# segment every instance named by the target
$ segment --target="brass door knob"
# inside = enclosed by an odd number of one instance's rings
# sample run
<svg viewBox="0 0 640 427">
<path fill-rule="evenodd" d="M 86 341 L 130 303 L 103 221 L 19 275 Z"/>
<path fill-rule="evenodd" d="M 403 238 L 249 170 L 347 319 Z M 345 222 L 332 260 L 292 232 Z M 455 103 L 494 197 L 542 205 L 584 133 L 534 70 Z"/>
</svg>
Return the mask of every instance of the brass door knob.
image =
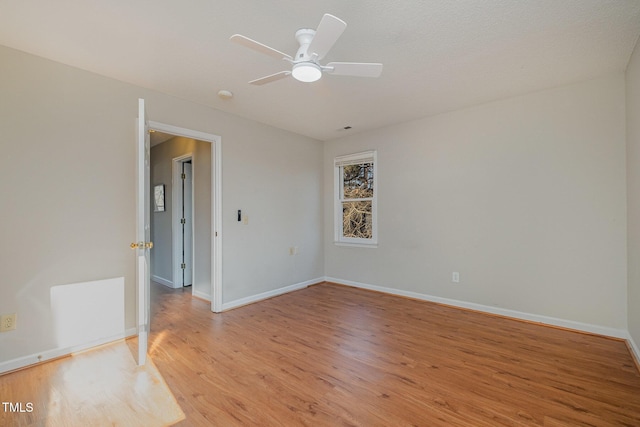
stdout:
<svg viewBox="0 0 640 427">
<path fill-rule="evenodd" d="M 132 250 L 137 249 L 149 249 L 153 248 L 153 242 L 141 242 L 135 243 L 135 242 L 130 244 L 130 247 Z"/>
</svg>

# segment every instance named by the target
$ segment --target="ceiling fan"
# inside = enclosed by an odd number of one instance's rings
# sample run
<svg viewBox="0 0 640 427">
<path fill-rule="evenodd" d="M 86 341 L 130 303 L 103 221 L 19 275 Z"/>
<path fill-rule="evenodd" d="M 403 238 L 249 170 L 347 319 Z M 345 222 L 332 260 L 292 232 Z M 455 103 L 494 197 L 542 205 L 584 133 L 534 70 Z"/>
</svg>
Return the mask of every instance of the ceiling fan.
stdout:
<svg viewBox="0 0 640 427">
<path fill-rule="evenodd" d="M 295 37 L 300 46 L 293 57 L 242 35 L 236 34 L 230 37 L 231 41 L 277 59 L 281 59 L 291 63 L 292 67 L 291 71 L 283 71 L 251 81 L 250 84 L 261 85 L 282 79 L 291 75 L 297 80 L 304 82 L 313 82 L 319 80 L 323 73 L 335 75 L 363 77 L 379 77 L 384 64 L 378 63 L 332 62 L 322 66 L 319 61 L 324 58 L 344 31 L 347 25 L 344 21 L 330 14 L 325 14 L 319 24 L 317 30 L 309 29 L 300 29 L 295 33 Z"/>
</svg>

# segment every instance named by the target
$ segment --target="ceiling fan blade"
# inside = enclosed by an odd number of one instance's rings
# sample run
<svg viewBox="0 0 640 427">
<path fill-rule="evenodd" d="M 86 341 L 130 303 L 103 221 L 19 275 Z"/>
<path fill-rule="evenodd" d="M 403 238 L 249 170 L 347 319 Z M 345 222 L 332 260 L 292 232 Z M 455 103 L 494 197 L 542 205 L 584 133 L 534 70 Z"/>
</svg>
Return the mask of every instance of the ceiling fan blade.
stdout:
<svg viewBox="0 0 640 427">
<path fill-rule="evenodd" d="M 344 21 L 330 14 L 325 14 L 322 19 L 310 44 L 307 51 L 310 55 L 314 54 L 317 55 L 317 59 L 322 59 L 329 51 L 344 31 L 347 25 Z"/>
<path fill-rule="evenodd" d="M 332 62 L 323 67 L 323 68 L 327 73 L 337 75 L 363 77 L 378 77 L 382 74 L 383 64 L 379 63 L 363 63 L 341 62 Z"/>
<path fill-rule="evenodd" d="M 278 73 L 277 73 L 267 76 L 254 80 L 250 81 L 249 84 L 257 85 L 261 85 L 275 81 L 285 78 L 291 74 L 291 72 L 289 71 L 283 71 Z"/>
<path fill-rule="evenodd" d="M 230 41 L 267 55 L 277 59 L 285 59 L 292 60 L 291 56 L 270 47 L 249 38 L 239 34 L 235 34 L 230 37 Z"/>
</svg>

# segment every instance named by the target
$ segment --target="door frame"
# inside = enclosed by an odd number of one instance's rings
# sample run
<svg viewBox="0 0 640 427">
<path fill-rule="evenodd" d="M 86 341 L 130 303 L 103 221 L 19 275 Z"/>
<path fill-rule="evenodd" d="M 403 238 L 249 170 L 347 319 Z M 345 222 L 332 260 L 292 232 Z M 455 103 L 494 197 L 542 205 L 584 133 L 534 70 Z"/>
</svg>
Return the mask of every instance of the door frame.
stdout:
<svg viewBox="0 0 640 427">
<path fill-rule="evenodd" d="M 149 121 L 148 124 L 149 129 L 168 134 L 190 138 L 207 142 L 212 144 L 211 155 L 211 164 L 212 168 L 211 175 L 211 249 L 211 311 L 218 313 L 222 311 L 222 191 L 222 156 L 221 137 L 217 135 L 185 128 L 175 126 L 164 123 Z"/>
<path fill-rule="evenodd" d="M 172 227 L 172 280 L 174 289 L 183 287 L 177 285 L 181 269 L 181 262 L 182 248 L 177 244 L 181 242 L 182 236 L 181 213 L 183 189 L 180 184 L 182 171 L 181 166 L 186 160 L 192 160 L 193 166 L 194 153 L 190 152 L 172 159 L 172 217 L 171 221 Z M 192 235 L 191 246 L 191 265 L 192 277 L 195 276 L 195 242 L 193 229 L 195 214 L 194 209 L 193 190 L 195 186 L 192 177 L 191 184 L 192 199 L 191 202 Z M 194 294 L 195 287 L 192 284 L 192 294 Z M 192 283 L 196 280 L 192 279 Z"/>
</svg>

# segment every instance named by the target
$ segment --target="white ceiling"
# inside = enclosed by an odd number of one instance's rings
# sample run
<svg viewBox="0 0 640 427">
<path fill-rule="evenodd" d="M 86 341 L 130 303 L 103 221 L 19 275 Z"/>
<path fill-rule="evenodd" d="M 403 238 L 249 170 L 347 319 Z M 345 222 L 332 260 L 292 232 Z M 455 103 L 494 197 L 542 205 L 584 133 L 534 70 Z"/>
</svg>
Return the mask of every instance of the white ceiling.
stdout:
<svg viewBox="0 0 640 427">
<path fill-rule="evenodd" d="M 625 69 L 640 32 L 640 0 L 321 0 L 310 2 L 295 0 L 193 0 L 181 2 L 173 0 L 0 0 L 0 44 L 189 100 L 321 140 L 329 140 L 352 133 L 448 111 L 493 100 L 570 83 Z M 315 28 L 325 12 L 346 20 L 348 27 L 324 61 L 383 62 L 383 75 L 376 79 L 325 75 L 320 81 L 306 85 L 290 78 L 262 86 L 248 85 L 247 81 L 287 69 L 287 64 L 229 42 L 231 34 L 240 33 L 291 55 L 298 49 L 293 35 L 298 28 Z M 215 95 L 222 89 L 233 91 L 234 99 L 225 101 Z"/>
</svg>

